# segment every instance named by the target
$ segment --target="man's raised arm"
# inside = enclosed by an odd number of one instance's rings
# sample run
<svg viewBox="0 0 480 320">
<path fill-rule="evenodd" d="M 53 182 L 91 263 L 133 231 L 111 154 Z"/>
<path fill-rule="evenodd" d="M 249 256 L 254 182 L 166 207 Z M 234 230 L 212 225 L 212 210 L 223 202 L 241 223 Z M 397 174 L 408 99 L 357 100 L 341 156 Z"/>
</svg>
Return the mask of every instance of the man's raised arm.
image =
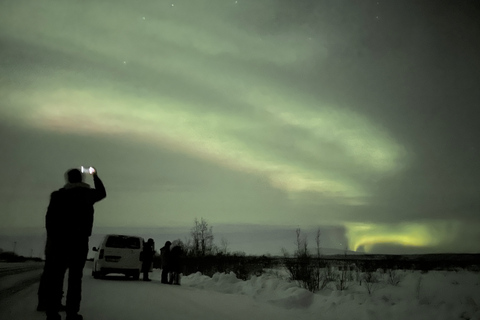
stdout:
<svg viewBox="0 0 480 320">
<path fill-rule="evenodd" d="M 105 198 L 106 196 L 106 191 L 103 183 L 99 177 L 98 177 L 96 169 L 95 169 L 93 173 L 94 187 L 96 188 L 94 189 L 95 193 L 94 201 L 96 202 L 101 200 Z"/>
</svg>

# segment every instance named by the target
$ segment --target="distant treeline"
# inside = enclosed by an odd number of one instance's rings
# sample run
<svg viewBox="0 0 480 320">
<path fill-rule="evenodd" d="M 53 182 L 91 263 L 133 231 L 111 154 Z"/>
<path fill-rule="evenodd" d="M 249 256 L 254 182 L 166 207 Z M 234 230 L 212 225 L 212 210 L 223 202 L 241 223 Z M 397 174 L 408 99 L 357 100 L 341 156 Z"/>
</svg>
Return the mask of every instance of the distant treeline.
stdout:
<svg viewBox="0 0 480 320">
<path fill-rule="evenodd" d="M 425 272 L 432 270 L 449 270 L 464 269 L 474 271 L 480 271 L 480 254 L 430 254 L 408 255 L 339 255 L 323 256 L 319 258 L 311 257 L 306 263 L 334 267 L 340 269 L 353 265 L 359 270 L 368 272 L 380 269 L 387 270 L 419 270 Z M 253 275 L 260 276 L 266 269 L 279 268 L 294 263 L 298 264 L 303 260 L 293 257 L 254 256 L 223 254 L 217 254 L 200 257 L 190 256 L 184 256 L 182 262 L 183 267 L 182 274 L 187 275 L 198 272 L 210 276 L 216 273 L 227 273 L 234 272 L 239 279 L 245 280 L 249 278 Z M 158 256 L 154 262 L 154 268 L 160 268 L 160 261 Z"/>
<path fill-rule="evenodd" d="M 0 252 L 0 262 L 16 262 L 35 261 L 42 261 L 42 259 L 37 257 L 26 257 L 18 255 L 13 252 L 7 252 L 3 251 L 5 252 Z"/>
<path fill-rule="evenodd" d="M 425 254 L 403 255 L 369 254 L 361 255 L 337 255 L 323 256 L 319 258 L 310 258 L 323 261 L 331 265 L 343 265 L 346 263 L 353 264 L 361 270 L 372 271 L 379 269 L 421 270 L 419 271 L 440 270 L 450 270 L 458 268 L 473 270 L 480 270 L 480 254 Z M 288 260 L 297 258 L 284 258 L 279 259 Z"/>
</svg>

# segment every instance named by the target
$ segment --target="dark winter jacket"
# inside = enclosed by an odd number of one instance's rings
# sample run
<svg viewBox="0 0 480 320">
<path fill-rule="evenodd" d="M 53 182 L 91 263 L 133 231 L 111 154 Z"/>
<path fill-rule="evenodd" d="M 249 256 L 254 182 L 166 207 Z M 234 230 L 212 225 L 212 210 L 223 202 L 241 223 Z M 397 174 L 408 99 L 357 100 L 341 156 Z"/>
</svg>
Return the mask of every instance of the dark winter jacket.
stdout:
<svg viewBox="0 0 480 320">
<path fill-rule="evenodd" d="M 155 254 L 154 247 L 154 243 L 148 241 L 144 243 L 142 254 L 143 261 L 146 263 L 151 263 L 153 260 L 154 252 Z"/>
<path fill-rule="evenodd" d="M 106 198 L 106 191 L 102 182 L 98 176 L 94 175 L 94 181 L 95 189 L 91 188 L 88 184 L 82 182 L 78 183 L 68 183 L 62 188 L 52 193 L 46 216 L 46 222 L 47 238 L 54 239 L 62 239 L 66 240 L 80 238 L 88 238 L 91 234 L 93 225 L 94 213 L 94 203 Z"/>
<path fill-rule="evenodd" d="M 175 247 L 171 248 L 170 255 L 170 266 L 172 270 L 172 271 L 179 272 L 181 267 L 181 260 L 183 253 L 183 251 L 181 247 L 179 246 L 173 246 Z"/>
<path fill-rule="evenodd" d="M 171 263 L 170 254 L 170 245 L 166 245 L 160 249 L 161 259 L 161 263 L 162 269 L 164 269 L 169 268 Z"/>
</svg>

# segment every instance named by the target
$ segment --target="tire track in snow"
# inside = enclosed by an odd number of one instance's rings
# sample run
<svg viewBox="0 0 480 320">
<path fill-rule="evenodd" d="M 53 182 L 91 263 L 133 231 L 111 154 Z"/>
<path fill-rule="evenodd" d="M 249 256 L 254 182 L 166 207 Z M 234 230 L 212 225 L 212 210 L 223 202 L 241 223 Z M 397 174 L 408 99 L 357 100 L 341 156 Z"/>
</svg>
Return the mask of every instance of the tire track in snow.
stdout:
<svg viewBox="0 0 480 320">
<path fill-rule="evenodd" d="M 38 282 L 39 282 L 42 273 L 43 265 L 38 265 L 36 266 L 30 266 L 23 268 L 2 270 L 1 276 L 0 295 L 0 301 L 4 300 L 5 298 L 23 290 L 24 289 Z"/>
</svg>

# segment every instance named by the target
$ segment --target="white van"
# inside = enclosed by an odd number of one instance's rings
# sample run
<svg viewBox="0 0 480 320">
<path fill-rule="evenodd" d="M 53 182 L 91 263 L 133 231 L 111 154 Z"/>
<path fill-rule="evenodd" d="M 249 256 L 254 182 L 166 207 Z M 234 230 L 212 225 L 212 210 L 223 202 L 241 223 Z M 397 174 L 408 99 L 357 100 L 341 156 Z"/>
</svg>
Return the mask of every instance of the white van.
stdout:
<svg viewBox="0 0 480 320">
<path fill-rule="evenodd" d="M 92 272 L 92 276 L 97 279 L 111 273 L 118 273 L 123 274 L 127 277 L 131 276 L 138 281 L 140 275 L 142 264 L 142 258 L 141 253 L 143 250 L 144 239 L 141 237 L 125 235 L 120 235 L 112 234 L 110 235 L 106 235 L 99 248 L 93 248 L 93 251 L 96 251 L 93 263 Z"/>
</svg>

